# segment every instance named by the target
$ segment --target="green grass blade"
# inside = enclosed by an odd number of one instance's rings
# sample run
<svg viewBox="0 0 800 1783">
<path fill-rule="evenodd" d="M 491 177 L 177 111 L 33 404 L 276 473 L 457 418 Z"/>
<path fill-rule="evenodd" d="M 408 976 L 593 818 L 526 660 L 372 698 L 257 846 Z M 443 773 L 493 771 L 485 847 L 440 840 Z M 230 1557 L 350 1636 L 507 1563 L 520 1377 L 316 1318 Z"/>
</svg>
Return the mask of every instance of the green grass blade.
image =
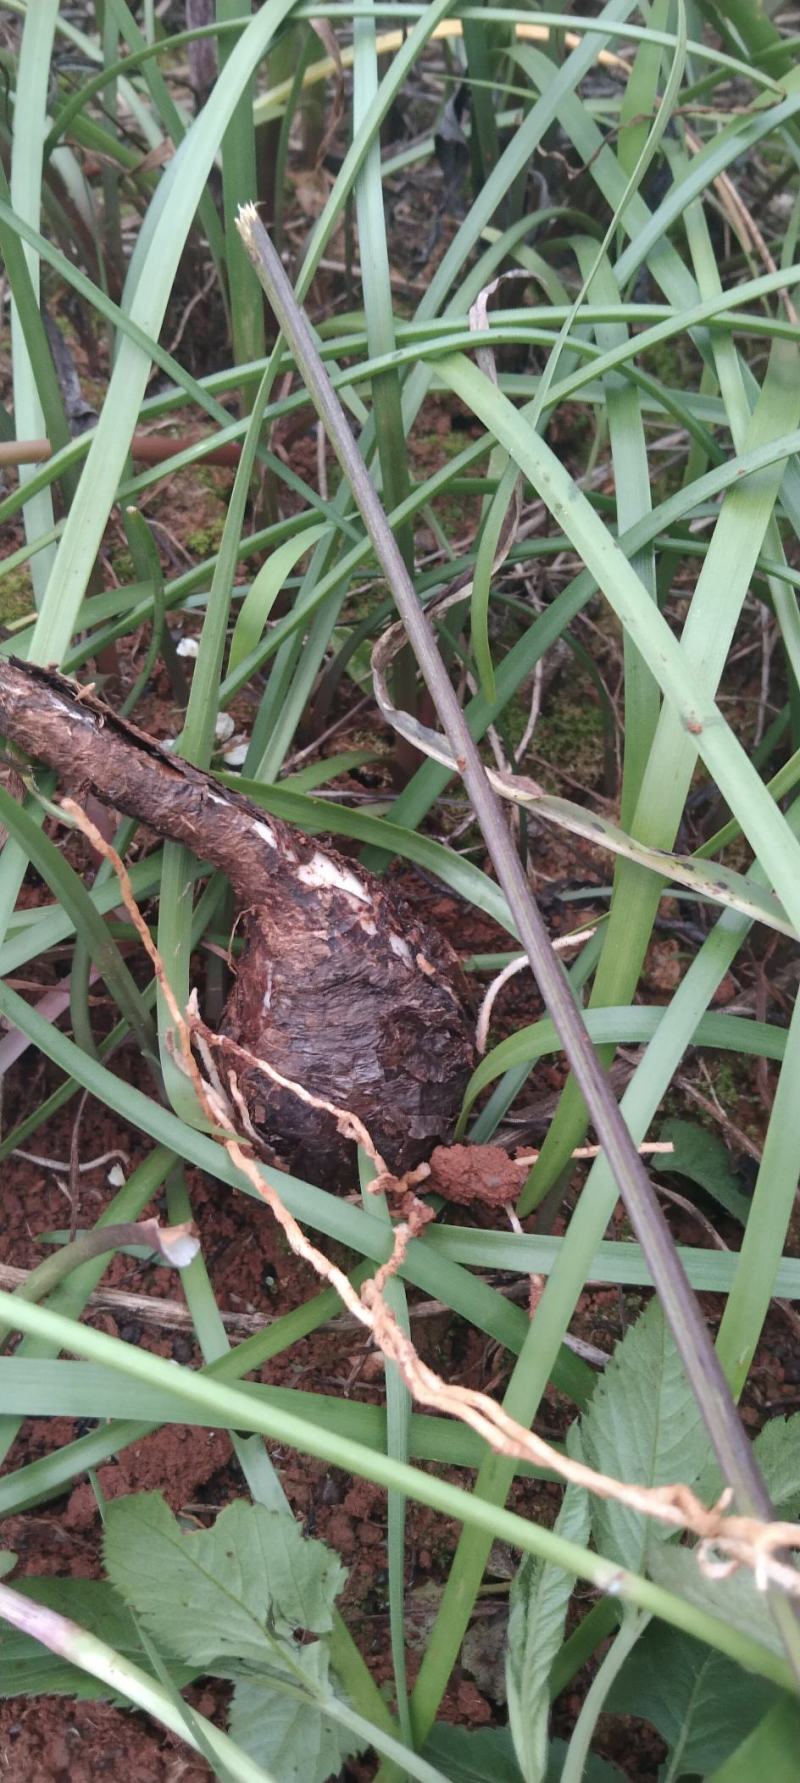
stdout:
<svg viewBox="0 0 800 1783">
<path fill-rule="evenodd" d="M 42 151 L 52 48 L 59 5 L 57 0 L 43 0 L 27 13 L 19 56 L 10 185 L 11 203 L 20 215 L 35 228 L 38 224 L 41 204 Z M 11 332 L 15 424 L 19 438 L 41 438 L 45 424 L 37 383 L 35 365 L 30 356 L 17 302 L 12 305 Z M 43 491 L 26 501 L 24 511 L 26 535 L 31 542 L 53 528 L 54 516 L 49 491 Z M 57 553 L 52 547 L 45 547 L 32 561 L 31 572 L 37 604 L 41 604 Z M 39 263 L 29 249 L 24 255 L 36 305 L 39 297 Z M 20 480 L 23 487 L 28 479 L 27 467 L 20 467 Z M 27 293 L 18 293 L 24 303 Z"/>
</svg>

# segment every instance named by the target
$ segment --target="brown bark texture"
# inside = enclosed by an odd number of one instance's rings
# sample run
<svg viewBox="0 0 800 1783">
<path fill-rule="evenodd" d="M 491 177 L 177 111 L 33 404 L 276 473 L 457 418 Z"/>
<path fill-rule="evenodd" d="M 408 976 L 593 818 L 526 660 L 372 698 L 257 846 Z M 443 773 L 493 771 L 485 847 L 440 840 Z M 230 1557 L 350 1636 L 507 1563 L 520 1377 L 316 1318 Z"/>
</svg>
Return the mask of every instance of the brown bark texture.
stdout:
<svg viewBox="0 0 800 1783">
<path fill-rule="evenodd" d="M 0 657 L 0 735 L 58 773 L 60 781 L 80 800 L 92 793 L 103 803 L 144 823 L 163 838 L 179 842 L 226 874 L 235 893 L 245 945 L 224 1017 L 223 1032 L 309 1092 L 359 1116 L 390 1169 L 401 1172 L 426 1159 L 436 1143 L 450 1139 L 474 1057 L 467 988 L 457 957 L 444 937 L 420 922 L 392 888 L 334 850 L 261 811 L 252 802 L 168 752 L 77 684 L 52 671 Z M 329 1113 L 310 1107 L 254 1068 L 238 1075 L 249 1113 L 269 1156 L 301 1176 L 331 1186 L 352 1185 L 354 1153 Z"/>
</svg>

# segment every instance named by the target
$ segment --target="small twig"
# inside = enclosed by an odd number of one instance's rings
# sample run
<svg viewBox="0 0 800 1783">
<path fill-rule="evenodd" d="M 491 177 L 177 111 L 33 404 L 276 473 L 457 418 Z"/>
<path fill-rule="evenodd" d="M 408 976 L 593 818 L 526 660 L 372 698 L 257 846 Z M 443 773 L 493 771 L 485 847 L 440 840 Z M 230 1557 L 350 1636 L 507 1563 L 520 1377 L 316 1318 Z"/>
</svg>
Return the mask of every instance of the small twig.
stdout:
<svg viewBox="0 0 800 1783">
<path fill-rule="evenodd" d="M 191 1222 L 169 1227 L 162 1227 L 156 1218 L 131 1221 L 86 1230 L 65 1245 L 53 1251 L 29 1272 L 22 1272 L 22 1278 L 14 1289 L 15 1296 L 24 1301 L 36 1303 L 44 1299 L 70 1274 L 89 1260 L 128 1246 L 143 1246 L 165 1260 L 171 1268 L 183 1269 L 193 1261 L 199 1249 L 196 1230 Z M 0 1351 L 14 1329 L 13 1317 L 0 1326 Z"/>
<path fill-rule="evenodd" d="M 675 1078 L 676 1086 L 719 1124 L 737 1147 L 751 1157 L 760 1165 L 762 1160 L 762 1152 L 760 1148 L 738 1124 L 731 1119 L 715 1098 L 704 1095 L 684 1074 Z"/>
<path fill-rule="evenodd" d="M 190 318 L 196 307 L 201 304 L 216 282 L 218 274 L 216 265 L 212 265 L 206 277 L 185 306 L 177 329 L 166 349 L 171 355 L 175 354 L 179 346 Z"/>
<path fill-rule="evenodd" d="M 510 962 L 490 984 L 485 993 L 480 1007 L 476 1028 L 475 1042 L 478 1053 L 484 1054 L 486 1050 L 491 1014 L 497 995 L 509 980 L 522 970 L 531 966 L 527 955 L 520 955 L 517 959 Z M 596 931 L 596 926 L 553 940 L 551 944 L 555 952 L 560 953 L 574 946 L 581 945 L 592 938 Z"/>
<path fill-rule="evenodd" d="M 672 1142 L 654 1142 L 641 1143 L 637 1148 L 640 1156 L 670 1154 L 675 1150 Z M 602 1154 L 603 1147 L 594 1145 L 575 1148 L 570 1155 L 571 1159 L 578 1161 L 593 1160 Z M 538 1150 L 510 1158 L 509 1162 L 513 1166 L 527 1169 L 539 1159 L 540 1155 Z"/>
<path fill-rule="evenodd" d="M 20 1148 L 14 1148 L 10 1155 L 22 1159 L 39 1167 L 56 1173 L 69 1175 L 72 1167 L 71 1160 L 54 1159 L 30 1152 Z M 127 1166 L 130 1161 L 130 1154 L 120 1148 L 111 1149 L 93 1158 L 77 1163 L 78 1173 L 87 1173 L 115 1160 L 119 1160 Z"/>
<path fill-rule="evenodd" d="M 540 712 L 544 677 L 544 660 L 540 657 L 535 666 L 533 680 L 530 709 L 527 721 L 518 745 L 514 753 L 514 762 L 516 767 L 521 764 L 533 736 Z"/>
</svg>

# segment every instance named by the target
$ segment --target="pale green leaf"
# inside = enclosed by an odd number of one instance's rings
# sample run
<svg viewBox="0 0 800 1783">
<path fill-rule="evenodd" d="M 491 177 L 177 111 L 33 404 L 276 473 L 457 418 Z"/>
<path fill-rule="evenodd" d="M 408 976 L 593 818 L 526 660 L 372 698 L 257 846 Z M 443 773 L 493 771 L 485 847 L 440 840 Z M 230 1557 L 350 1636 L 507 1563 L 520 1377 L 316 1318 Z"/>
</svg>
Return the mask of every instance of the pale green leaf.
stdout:
<svg viewBox="0 0 800 1783">
<path fill-rule="evenodd" d="M 512 1783 L 522 1783 L 522 1775 L 516 1760 L 509 1728 L 481 1728 L 473 1731 L 456 1725 L 440 1723 L 434 1727 L 424 1749 L 424 1756 L 438 1765 L 448 1778 L 448 1783 Z M 583 1783 L 620 1783 L 622 1775 L 616 1766 L 591 1753 L 586 1764 Z M 567 1747 L 563 1740 L 556 1740 L 551 1743 L 547 1756 L 545 1783 L 560 1783 Z"/>
<path fill-rule="evenodd" d="M 631 1483 L 656 1486 L 677 1482 L 694 1485 L 708 1457 L 708 1443 L 698 1407 L 658 1302 L 654 1300 L 617 1348 L 581 1422 L 581 1436 L 587 1462 L 601 1472 Z M 670 1528 L 614 1502 L 596 1499 L 592 1506 L 592 1525 L 598 1549 L 603 1554 L 637 1570 L 646 1568 L 651 1549 L 669 1538 Z"/>
<path fill-rule="evenodd" d="M 301 1628 L 319 1634 L 331 1630 L 333 1602 L 346 1577 L 337 1557 L 321 1543 L 304 1539 L 291 1518 L 239 1500 L 224 1510 L 210 1529 L 185 1535 L 160 1494 L 139 1494 L 114 1500 L 108 1507 L 105 1538 L 105 1562 L 110 1579 L 158 1644 L 192 1664 L 205 1664 L 224 1657 L 262 1664 L 297 1658 L 292 1634 Z"/>
<path fill-rule="evenodd" d="M 481 1728 L 474 1731 L 447 1723 L 439 1723 L 433 1729 L 425 1745 L 423 1755 L 443 1771 L 451 1783 L 483 1783 L 490 1777 L 493 1783 L 521 1783 L 522 1774 L 514 1754 L 514 1746 L 509 1728 Z"/>
<path fill-rule="evenodd" d="M 681 1175 L 696 1184 L 743 1224 L 747 1221 L 751 1203 L 739 1187 L 728 1150 L 717 1134 L 694 1123 L 675 1118 L 665 1122 L 659 1131 L 659 1139 L 673 1143 L 673 1153 L 653 1159 L 653 1168 L 662 1172 Z"/>
<path fill-rule="evenodd" d="M 509 1719 L 517 1758 L 525 1783 L 542 1783 L 547 1771 L 548 1729 L 550 1706 L 549 1679 L 553 1661 L 563 1640 L 566 1615 L 574 1581 L 561 1570 L 528 1555 L 521 1562 L 511 1590 L 506 1673 Z M 570 1486 L 566 1490 L 555 1528 L 560 1535 L 582 1546 L 587 1542 L 590 1522 L 589 1502 L 586 1492 Z"/>
<path fill-rule="evenodd" d="M 781 1519 L 792 1519 L 800 1510 L 800 1413 L 788 1418 L 775 1417 L 767 1422 L 755 1440 L 754 1451 L 773 1507 Z M 698 1487 L 698 1494 L 706 1503 L 714 1502 L 722 1490 L 722 1481 L 719 1468 L 715 1460 L 710 1459 Z"/>
<path fill-rule="evenodd" d="M 800 1506 L 800 1413 L 788 1418 L 777 1417 L 767 1422 L 755 1441 L 754 1448 L 772 1503 L 782 1519 L 795 1517 Z"/>
<path fill-rule="evenodd" d="M 321 1783 L 340 1772 L 344 1759 L 360 1748 L 357 1739 L 326 1716 L 322 1704 L 332 1693 L 328 1672 L 327 1648 L 320 1642 L 297 1649 L 293 1657 L 296 1669 L 307 1677 L 308 1694 L 298 1689 L 296 1679 L 291 1679 L 291 1689 L 281 1688 L 279 1677 L 250 1675 L 237 1678 L 230 1713 L 229 1732 L 237 1744 L 281 1783 Z"/>
<path fill-rule="evenodd" d="M 721 1618 L 729 1627 L 756 1639 L 776 1654 L 784 1651 L 782 1640 L 765 1595 L 757 1589 L 751 1572 L 743 1568 L 725 1580 L 710 1579 L 701 1571 L 695 1550 L 685 1547 L 653 1543 L 648 1554 L 648 1569 L 655 1581 L 679 1595 L 695 1607 Z"/>
</svg>

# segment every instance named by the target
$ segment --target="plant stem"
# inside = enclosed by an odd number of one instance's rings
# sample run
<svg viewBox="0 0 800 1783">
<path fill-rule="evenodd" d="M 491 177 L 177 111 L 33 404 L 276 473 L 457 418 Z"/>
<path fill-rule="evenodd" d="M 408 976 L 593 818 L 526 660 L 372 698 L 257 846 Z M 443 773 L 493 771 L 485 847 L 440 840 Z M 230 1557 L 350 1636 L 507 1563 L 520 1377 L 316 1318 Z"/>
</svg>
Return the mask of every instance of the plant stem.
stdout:
<svg viewBox="0 0 800 1783">
<path fill-rule="evenodd" d="M 189 1730 L 183 1716 L 162 1687 L 144 1671 L 85 1629 L 49 1608 L 36 1603 L 0 1582 L 0 1615 L 8 1622 L 72 1664 L 109 1686 L 111 1693 L 119 1692 L 197 1750 L 202 1749 Z M 277 1783 L 257 1765 L 225 1734 L 204 1717 L 197 1715 L 206 1741 L 220 1761 L 224 1773 L 238 1783 Z"/>
<path fill-rule="evenodd" d="M 561 1783 L 581 1783 L 589 1753 L 590 1744 L 607 1696 L 619 1672 L 650 1619 L 638 1612 L 626 1611 L 619 1631 L 596 1673 L 581 1709 L 571 1737 L 562 1773 Z"/>
</svg>

